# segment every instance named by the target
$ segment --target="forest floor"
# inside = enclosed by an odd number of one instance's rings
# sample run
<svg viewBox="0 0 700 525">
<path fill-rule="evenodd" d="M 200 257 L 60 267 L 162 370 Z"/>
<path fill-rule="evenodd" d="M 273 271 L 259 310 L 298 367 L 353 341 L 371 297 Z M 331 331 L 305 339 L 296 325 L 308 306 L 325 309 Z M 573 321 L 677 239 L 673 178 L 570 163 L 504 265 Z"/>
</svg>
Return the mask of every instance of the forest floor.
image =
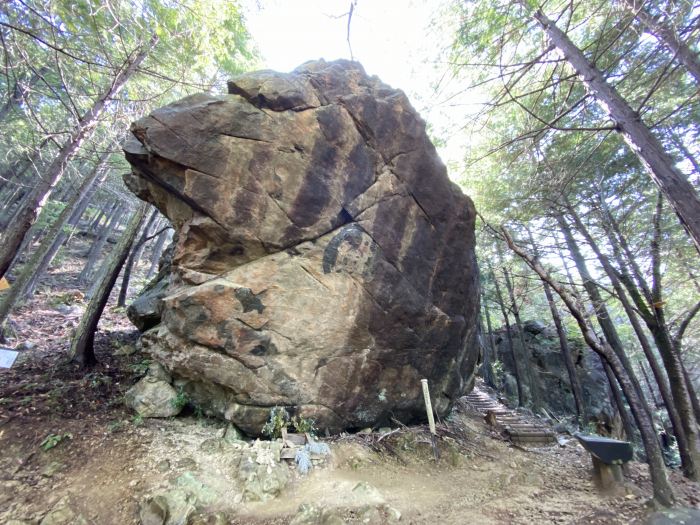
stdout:
<svg viewBox="0 0 700 525">
<path fill-rule="evenodd" d="M 623 492 L 614 496 L 600 494 L 592 484 L 590 456 L 569 435 L 567 444 L 523 449 L 500 438 L 466 402 L 460 402 L 447 422 L 441 426 L 440 461 L 434 460 L 426 427 L 398 428 L 389 435 L 375 433 L 350 435 L 329 439 L 331 458 L 302 477 L 290 463 L 289 482 L 278 497 L 265 502 L 247 502 L 240 497 L 240 483 L 229 469 L 225 450 L 208 447 L 223 435 L 225 423 L 192 414 L 168 419 L 140 419 L 122 405 L 123 394 L 145 373 L 149 358 L 134 349 L 137 335 L 121 308 L 107 307 L 96 338 L 96 355 L 100 363 L 86 373 L 65 361 L 71 331 L 77 324 L 83 308 L 69 269 L 64 275 L 52 274 L 53 289 L 38 294 L 14 316 L 14 338 L 3 346 L 21 351 L 13 368 L 0 370 L 0 524 L 13 522 L 52 525 L 65 523 L 140 524 L 139 509 L 148 496 L 189 483 L 217 497 L 199 499 L 207 512 L 222 511 L 217 522 L 212 516 L 188 523 L 274 524 L 294 523 L 386 523 L 389 509 L 397 510 L 404 524 L 493 524 L 548 523 L 617 524 L 642 523 L 652 510 L 648 504 L 651 493 L 648 471 L 644 464 L 632 462 Z M 671 476 L 680 505 L 692 507 L 700 506 L 700 488 L 672 472 Z M 297 510 L 304 503 L 326 510 L 318 521 L 303 521 Z"/>
</svg>

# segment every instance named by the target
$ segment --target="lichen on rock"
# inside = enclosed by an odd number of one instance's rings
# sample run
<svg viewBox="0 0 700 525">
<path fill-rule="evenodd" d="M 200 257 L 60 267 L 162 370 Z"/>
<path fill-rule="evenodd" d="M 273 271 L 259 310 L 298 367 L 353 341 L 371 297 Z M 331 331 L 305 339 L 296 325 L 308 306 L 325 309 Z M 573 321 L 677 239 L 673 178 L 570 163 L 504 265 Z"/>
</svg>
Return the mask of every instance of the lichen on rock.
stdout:
<svg viewBox="0 0 700 525">
<path fill-rule="evenodd" d="M 228 419 L 249 434 L 258 435 L 274 405 L 315 421 L 319 430 L 337 431 L 386 423 L 391 416 L 406 423 L 425 418 L 420 379 L 428 378 L 437 414 L 445 415 L 455 399 L 472 385 L 477 357 L 478 274 L 474 252 L 474 206 L 449 179 L 419 117 L 404 94 L 367 75 L 358 63 L 315 61 L 286 74 L 267 71 L 248 73 L 230 81 L 228 95 L 196 94 L 159 109 L 132 125 L 132 136 L 123 147 L 133 170 L 125 179 L 130 189 L 168 215 L 177 233 L 166 288 L 158 288 L 157 306 L 149 305 L 142 347 L 164 365 L 195 405 L 207 413 Z"/>
</svg>

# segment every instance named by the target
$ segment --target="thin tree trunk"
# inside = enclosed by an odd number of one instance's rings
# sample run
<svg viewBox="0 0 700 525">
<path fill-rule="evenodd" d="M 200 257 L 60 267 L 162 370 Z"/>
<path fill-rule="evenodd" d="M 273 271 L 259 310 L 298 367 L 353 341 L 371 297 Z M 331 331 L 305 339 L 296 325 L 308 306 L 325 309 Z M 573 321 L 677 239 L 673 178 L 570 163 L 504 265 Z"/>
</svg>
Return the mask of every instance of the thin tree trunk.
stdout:
<svg viewBox="0 0 700 525">
<path fill-rule="evenodd" d="M 643 392 L 626 353 L 610 315 L 597 286 L 589 272 L 584 258 L 580 251 L 567 222 L 561 215 L 557 215 L 557 220 L 575 264 L 583 282 L 584 287 L 594 308 L 597 320 L 601 327 L 606 340 L 609 345 L 615 352 L 626 371 L 629 379 L 636 390 L 639 398 L 643 403 L 650 418 L 652 414 L 651 410 L 644 401 Z M 571 208 L 569 213 L 573 214 Z"/>
<path fill-rule="evenodd" d="M 661 22 L 647 11 L 643 6 L 643 1 L 637 0 L 623 0 L 629 9 L 634 13 L 636 17 L 649 31 L 659 41 L 671 51 L 673 55 L 688 71 L 694 78 L 696 83 L 700 86 L 700 61 L 697 55 L 688 45 L 681 41 L 672 28 Z"/>
<path fill-rule="evenodd" d="M 511 305 L 511 310 L 515 320 L 518 338 L 520 342 L 522 355 L 525 365 L 527 381 L 529 386 L 531 400 L 535 413 L 542 407 L 538 377 L 534 361 L 531 355 L 531 351 L 525 340 L 523 325 L 514 292 L 513 284 L 508 271 L 504 266 L 503 271 L 505 282 Z"/>
<path fill-rule="evenodd" d="M 492 363 L 494 358 L 497 358 L 492 325 L 489 310 L 487 306 L 485 297 L 482 290 L 482 304 L 488 332 L 488 344 L 486 347 L 486 352 L 491 354 L 493 359 L 489 359 L 489 365 L 488 369 L 490 376 L 490 382 L 486 381 L 491 387 L 496 388 L 496 383 L 493 371 Z"/>
<path fill-rule="evenodd" d="M 5 231 L 0 248 L 0 276 L 5 274 L 30 228 L 35 221 L 49 194 L 62 176 L 68 164 L 78 151 L 84 141 L 91 135 L 94 130 L 99 118 L 109 103 L 121 90 L 158 41 L 155 34 L 150 40 L 133 58 L 129 57 L 126 66 L 118 72 L 107 90 L 96 100 L 92 106 L 80 119 L 75 128 L 39 181 L 31 193 L 31 197 L 13 224 L 13 229 Z"/>
<path fill-rule="evenodd" d="M 562 321 L 550 287 L 546 282 L 542 281 L 543 289 L 558 336 L 560 344 L 560 349 L 570 382 L 574 401 L 577 419 L 577 425 L 580 427 L 588 419 L 581 386 L 575 367 Z M 528 236 L 533 249 L 534 256 L 538 261 L 540 256 L 531 231 L 527 229 Z"/>
<path fill-rule="evenodd" d="M 166 240 L 168 236 L 168 228 L 159 235 L 153 250 L 151 257 L 151 263 L 148 271 L 146 277 L 147 280 L 150 280 L 156 272 L 163 252 Z"/>
<path fill-rule="evenodd" d="M 101 315 L 107 303 L 112 290 L 131 247 L 144 219 L 148 204 L 142 203 L 131 218 L 118 244 L 105 262 L 105 270 L 97 290 L 91 299 L 71 341 L 70 359 L 84 367 L 89 367 L 96 363 L 94 351 L 94 338 Z"/>
<path fill-rule="evenodd" d="M 22 295 L 21 299 L 27 299 L 33 295 L 41 277 L 46 273 L 54 259 L 63 245 L 66 244 L 72 233 L 89 204 L 92 197 L 96 191 L 98 186 L 106 177 L 108 173 L 104 172 L 100 175 L 98 171 L 102 167 L 98 165 L 93 173 L 92 182 L 84 197 L 80 199 L 65 225 L 59 230 L 49 248 L 44 255 L 39 265 L 35 270 Z M 70 206 L 69 202 L 66 206 Z"/>
<path fill-rule="evenodd" d="M 4 324 L 15 305 L 22 296 L 28 283 L 36 273 L 43 259 L 50 250 L 53 243 L 79 203 L 85 198 L 96 179 L 100 174 L 100 170 L 95 169 L 90 175 L 86 176 L 70 201 L 66 205 L 59 216 L 50 227 L 48 233 L 23 267 L 20 273 L 10 289 L 4 295 L 0 303 L 0 327 Z"/>
<path fill-rule="evenodd" d="M 632 420 L 629 418 L 623 395 L 619 387 L 619 383 L 609 364 L 605 359 L 600 359 L 605 373 L 613 400 L 619 414 L 622 424 L 622 428 L 625 434 L 627 440 L 634 440 L 634 426 Z"/>
<path fill-rule="evenodd" d="M 619 388 L 617 380 L 604 359 L 600 356 L 601 364 L 605 372 L 613 399 L 614 404 L 613 408 L 617 409 L 619 414 L 625 434 L 631 439 L 634 434 L 634 428 L 632 420 L 628 412 L 621 394 Z M 576 286 L 561 248 L 558 248 L 559 256 L 562 262 L 569 283 L 572 289 L 572 296 L 576 299 L 579 309 L 584 317 L 586 322 L 592 326 L 592 322 L 585 309 L 583 301 L 576 291 Z"/>
<path fill-rule="evenodd" d="M 609 114 L 627 143 L 638 156 L 647 169 L 651 177 L 668 199 L 694 243 L 696 248 L 700 253 L 700 199 L 692 186 L 676 166 L 674 161 L 648 127 L 642 122 L 641 118 L 606 80 L 602 73 L 589 62 L 583 53 L 554 22 L 548 19 L 541 10 L 536 10 L 534 17 L 545 31 L 554 46 L 563 54 L 605 111 Z M 525 0 L 520 1 L 527 7 Z"/>
<path fill-rule="evenodd" d="M 137 242 L 134 246 L 129 257 L 126 265 L 124 271 L 117 304 L 120 308 L 126 306 L 126 301 L 131 273 L 133 269 L 136 265 L 146 241 L 149 237 L 150 229 L 158 215 L 158 210 L 154 209 L 143 230 L 142 234 Z"/>
<path fill-rule="evenodd" d="M 653 385 L 650 380 L 648 373 L 643 363 L 640 360 L 639 365 L 644 379 L 655 407 L 658 409 L 664 407 L 663 401 L 659 401 L 656 396 L 656 393 L 654 389 Z"/>
<path fill-rule="evenodd" d="M 103 227 L 99 235 L 94 241 L 88 253 L 86 262 L 78 279 L 81 284 L 86 284 L 94 276 L 96 263 L 106 244 L 109 237 L 115 230 L 117 225 L 121 219 L 121 214 L 124 208 L 124 204 L 117 203 L 114 208 L 108 221 Z"/>
<path fill-rule="evenodd" d="M 577 216 L 572 214 L 578 229 L 584 236 L 601 263 L 612 284 L 634 330 L 644 354 L 650 366 L 666 408 L 678 445 L 684 476 L 696 481 L 700 473 L 700 454 L 698 450 L 697 440 L 687 434 L 688 425 L 684 423 L 681 413 L 673 395 L 666 376 L 659 365 L 647 338 L 638 320 L 637 315 L 629 300 L 620 280 L 622 273 L 615 270 L 607 257 L 602 252 L 590 233 Z M 614 245 L 613 253 L 619 254 L 619 250 Z M 641 294 L 637 293 L 639 298 L 637 302 L 641 301 Z M 629 287 L 634 286 L 629 281 Z M 615 241 L 611 239 L 611 245 Z"/>
<path fill-rule="evenodd" d="M 536 260 L 517 245 L 506 231 L 501 230 L 511 250 L 519 256 L 539 275 L 541 279 L 546 281 L 561 298 L 577 322 L 584 338 L 589 347 L 603 358 L 610 366 L 624 392 L 638 426 L 644 446 L 651 475 L 654 497 L 660 505 L 669 506 L 674 503 L 675 498 L 667 477 L 661 448 L 651 420 L 625 370 L 616 354 L 607 343 L 599 338 L 591 326 L 587 323 L 584 315 L 578 307 L 574 296 L 560 285 Z"/>
<path fill-rule="evenodd" d="M 482 352 L 482 373 L 485 383 L 490 386 L 495 387 L 495 382 L 493 377 L 492 360 L 492 354 L 490 346 L 491 335 L 490 330 L 486 335 L 484 332 L 484 322 L 483 324 L 484 315 L 479 315 L 479 325 L 481 337 L 480 338 L 480 345 Z M 482 310 L 486 311 L 483 289 L 481 292 L 481 300 Z"/>
<path fill-rule="evenodd" d="M 88 227 L 88 231 L 94 232 L 99 226 L 104 219 L 105 221 L 109 214 L 105 214 L 104 210 L 98 208 L 98 210 L 94 217 L 90 218 L 90 223 Z"/>
<path fill-rule="evenodd" d="M 513 369 L 516 382 L 518 397 L 518 406 L 525 406 L 525 397 L 523 392 L 522 383 L 523 376 L 521 372 L 519 360 L 516 354 L 512 338 L 511 327 L 509 320 L 509 318 L 503 297 L 501 293 L 500 286 L 493 270 L 489 262 L 488 266 L 490 274 L 493 280 L 496 293 L 496 298 L 502 313 L 506 330 L 506 335 L 511 357 L 513 360 Z"/>
</svg>

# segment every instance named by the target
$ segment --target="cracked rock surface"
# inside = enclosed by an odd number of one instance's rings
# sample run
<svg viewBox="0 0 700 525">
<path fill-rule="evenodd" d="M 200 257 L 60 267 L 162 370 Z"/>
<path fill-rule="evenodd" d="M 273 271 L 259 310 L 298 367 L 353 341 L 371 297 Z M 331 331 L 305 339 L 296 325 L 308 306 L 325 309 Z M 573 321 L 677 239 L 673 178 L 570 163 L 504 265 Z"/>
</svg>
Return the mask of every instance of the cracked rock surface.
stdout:
<svg viewBox="0 0 700 525">
<path fill-rule="evenodd" d="M 471 387 L 477 358 L 478 273 L 474 252 L 474 206 L 449 179 L 419 117 L 404 94 L 365 74 L 359 63 L 313 61 L 287 74 L 261 70 L 230 80 L 228 95 L 196 94 L 159 109 L 132 125 L 132 136 L 123 147 L 133 172 L 124 178 L 129 188 L 169 217 L 177 232 L 170 270 L 155 318 L 141 324 L 143 347 L 172 374 L 177 385 L 204 411 L 230 420 L 249 434 L 258 435 L 273 406 L 285 406 L 290 413 L 314 419 L 319 430 L 337 431 L 386 424 L 391 417 L 406 423 L 426 418 L 419 379 L 428 378 L 435 411 L 444 416 L 455 399 Z"/>
</svg>

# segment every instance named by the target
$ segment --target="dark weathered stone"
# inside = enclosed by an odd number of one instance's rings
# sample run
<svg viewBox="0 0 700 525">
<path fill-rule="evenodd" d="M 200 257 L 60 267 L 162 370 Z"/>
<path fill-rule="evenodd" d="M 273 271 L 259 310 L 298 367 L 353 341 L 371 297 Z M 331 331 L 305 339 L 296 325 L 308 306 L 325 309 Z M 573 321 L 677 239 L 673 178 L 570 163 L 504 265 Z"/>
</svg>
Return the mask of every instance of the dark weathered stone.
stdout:
<svg viewBox="0 0 700 525">
<path fill-rule="evenodd" d="M 523 325 L 525 342 L 528 346 L 532 359 L 527 365 L 536 369 L 532 377 L 540 381 L 539 389 L 543 405 L 549 412 L 560 415 L 575 414 L 575 406 L 569 376 L 562 357 L 558 335 L 553 326 L 548 326 L 539 321 L 525 321 Z M 608 420 L 613 412 L 609 401 L 608 384 L 600 359 L 581 340 L 569 339 L 569 346 L 583 392 L 584 402 L 591 417 Z M 503 383 L 504 391 L 511 397 L 517 396 L 512 357 L 504 328 L 495 332 L 495 340 L 497 351 L 497 357 L 502 364 L 506 374 Z M 512 339 L 517 355 L 525 355 L 520 348 L 520 342 L 513 327 Z M 526 392 L 530 392 L 526 385 Z"/>
<path fill-rule="evenodd" d="M 125 180 L 134 193 L 157 206 L 172 222 L 177 234 L 167 292 L 157 303 L 161 322 L 143 334 L 143 347 L 165 365 L 190 398 L 207 413 L 225 417 L 250 434 L 258 434 L 275 404 L 314 420 L 320 429 L 365 428 L 395 417 L 407 421 L 425 418 L 419 379 L 429 378 L 436 412 L 444 416 L 456 398 L 471 386 L 478 351 L 475 339 L 478 296 L 473 204 L 448 178 L 420 119 L 403 93 L 367 76 L 357 62 L 309 62 L 288 75 L 267 71 L 246 74 L 229 82 L 229 95 L 194 95 L 160 109 L 135 123 L 124 151 L 134 170 Z M 134 308 L 131 319 L 140 324 Z M 152 315 L 142 325 L 152 326 Z"/>
</svg>

